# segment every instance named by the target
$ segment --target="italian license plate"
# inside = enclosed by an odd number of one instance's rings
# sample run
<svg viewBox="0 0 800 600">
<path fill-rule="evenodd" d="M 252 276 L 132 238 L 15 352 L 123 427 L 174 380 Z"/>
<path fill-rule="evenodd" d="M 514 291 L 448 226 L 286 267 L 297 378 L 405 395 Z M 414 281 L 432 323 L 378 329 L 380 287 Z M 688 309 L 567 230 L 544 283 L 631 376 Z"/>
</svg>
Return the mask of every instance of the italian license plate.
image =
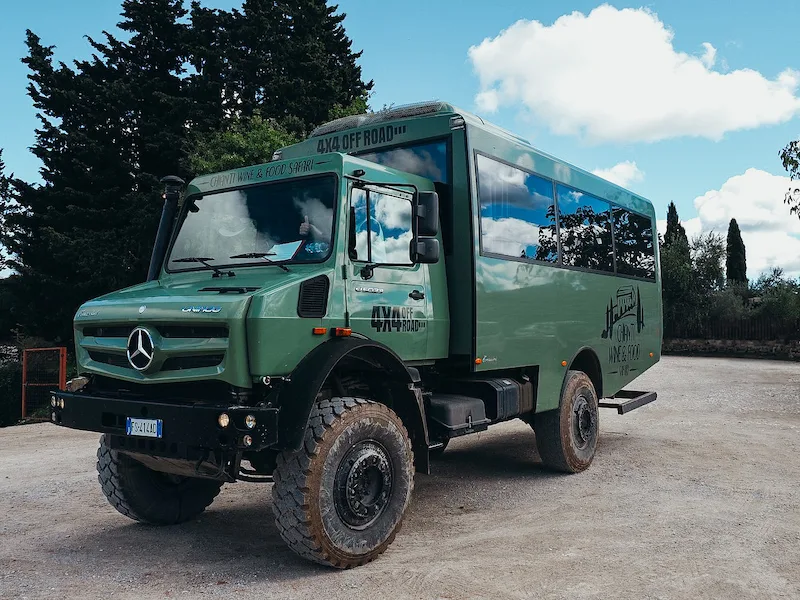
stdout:
<svg viewBox="0 0 800 600">
<path fill-rule="evenodd" d="M 158 438 L 162 438 L 163 421 L 159 419 L 145 419 L 128 417 L 126 424 L 126 435 L 131 436 Z"/>
</svg>

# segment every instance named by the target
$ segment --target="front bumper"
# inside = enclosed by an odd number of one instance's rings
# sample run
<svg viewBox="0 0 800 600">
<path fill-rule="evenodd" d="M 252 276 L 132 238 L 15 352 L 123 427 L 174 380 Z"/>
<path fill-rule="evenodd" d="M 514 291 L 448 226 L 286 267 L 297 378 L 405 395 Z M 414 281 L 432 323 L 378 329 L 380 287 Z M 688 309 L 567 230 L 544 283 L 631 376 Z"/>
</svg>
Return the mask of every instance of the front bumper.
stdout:
<svg viewBox="0 0 800 600">
<path fill-rule="evenodd" d="M 51 421 L 57 425 L 70 428 L 107 434 L 112 446 L 122 450 L 157 456 L 194 460 L 211 452 L 235 453 L 242 451 L 259 451 L 278 443 L 278 408 L 239 406 L 222 406 L 194 403 L 184 403 L 165 401 L 145 401 L 107 397 L 81 392 L 52 391 L 56 406 L 51 409 Z M 128 436 L 126 432 L 127 417 L 162 420 L 162 438 Z M 230 419 L 227 427 L 220 427 L 218 420 L 221 413 L 227 413 Z M 255 416 L 255 427 L 249 428 L 244 424 L 247 415 Z M 251 443 L 247 445 L 245 436 L 249 436 Z"/>
</svg>

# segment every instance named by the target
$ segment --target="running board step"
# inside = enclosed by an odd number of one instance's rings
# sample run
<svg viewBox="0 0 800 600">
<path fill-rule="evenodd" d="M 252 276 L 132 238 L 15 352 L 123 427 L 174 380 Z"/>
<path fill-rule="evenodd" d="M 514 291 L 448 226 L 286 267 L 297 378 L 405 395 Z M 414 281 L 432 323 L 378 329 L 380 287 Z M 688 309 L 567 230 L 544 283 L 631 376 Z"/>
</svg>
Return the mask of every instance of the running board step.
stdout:
<svg viewBox="0 0 800 600">
<path fill-rule="evenodd" d="M 606 398 L 599 402 L 598 406 L 604 408 L 615 408 L 620 415 L 625 414 L 640 407 L 656 400 L 657 396 L 657 392 L 646 392 L 627 390 L 620 390 L 613 398 Z"/>
</svg>

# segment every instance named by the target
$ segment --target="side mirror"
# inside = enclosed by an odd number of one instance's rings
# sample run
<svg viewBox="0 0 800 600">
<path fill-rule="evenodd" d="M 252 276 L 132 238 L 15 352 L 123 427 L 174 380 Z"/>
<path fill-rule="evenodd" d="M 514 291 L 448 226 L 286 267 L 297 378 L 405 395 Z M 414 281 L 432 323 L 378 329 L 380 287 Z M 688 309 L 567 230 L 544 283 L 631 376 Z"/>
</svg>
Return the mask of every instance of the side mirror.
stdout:
<svg viewBox="0 0 800 600">
<path fill-rule="evenodd" d="M 437 192 L 424 191 L 418 192 L 417 203 L 417 235 L 421 237 L 434 237 L 438 234 L 439 228 L 439 201 Z"/>
<path fill-rule="evenodd" d="M 410 258 L 413 263 L 428 264 L 438 263 L 440 256 L 440 250 L 439 241 L 434 238 L 427 237 L 425 238 L 420 238 L 410 243 Z"/>
</svg>

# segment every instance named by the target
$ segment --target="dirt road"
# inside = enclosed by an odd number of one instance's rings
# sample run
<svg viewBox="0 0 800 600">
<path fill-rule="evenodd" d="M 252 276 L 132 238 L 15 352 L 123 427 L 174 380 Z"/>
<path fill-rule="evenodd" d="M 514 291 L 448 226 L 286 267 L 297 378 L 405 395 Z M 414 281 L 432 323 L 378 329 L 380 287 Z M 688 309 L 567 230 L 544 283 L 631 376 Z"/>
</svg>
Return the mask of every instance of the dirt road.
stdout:
<svg viewBox="0 0 800 600">
<path fill-rule="evenodd" d="M 800 598 L 800 364 L 762 361 L 668 358 L 636 382 L 636 388 L 658 390 L 659 401 L 623 417 L 602 410 L 601 439 L 595 462 L 587 472 L 572 476 L 553 475 L 540 468 L 532 431 L 518 420 L 453 442 L 430 476 L 417 476 L 414 501 L 401 533 L 384 557 L 367 566 L 341 573 L 302 561 L 285 548 L 273 524 L 269 484 L 227 484 L 213 505 L 197 522 L 160 529 L 136 524 L 115 512 L 101 494 L 93 465 L 98 435 L 62 430 L 48 424 L 0 429 L 0 598 L 194 598 L 198 597 L 351 599 L 358 598 L 634 598 Z"/>
</svg>

